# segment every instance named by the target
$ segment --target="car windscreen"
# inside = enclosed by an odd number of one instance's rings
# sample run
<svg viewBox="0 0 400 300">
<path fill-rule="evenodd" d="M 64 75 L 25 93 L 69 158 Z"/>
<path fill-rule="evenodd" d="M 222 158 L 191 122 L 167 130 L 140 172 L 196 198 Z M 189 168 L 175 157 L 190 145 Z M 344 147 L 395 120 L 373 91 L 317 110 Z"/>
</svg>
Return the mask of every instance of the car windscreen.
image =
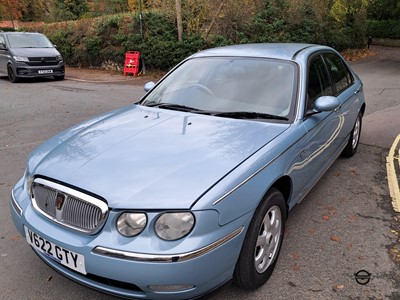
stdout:
<svg viewBox="0 0 400 300">
<path fill-rule="evenodd" d="M 39 34 L 26 34 L 22 33 L 20 34 L 12 34 L 8 35 L 8 39 L 11 48 L 49 48 L 53 47 L 52 43 L 43 35 Z"/>
<path fill-rule="evenodd" d="M 204 111 L 224 113 L 246 112 L 266 114 L 288 118 L 293 110 L 294 95 L 296 91 L 297 65 L 289 61 L 259 58 L 227 57 L 205 57 L 190 59 L 183 63 L 154 88 L 142 103 L 143 105 L 163 107 L 163 103 L 170 105 L 190 107 L 198 111 Z"/>
</svg>

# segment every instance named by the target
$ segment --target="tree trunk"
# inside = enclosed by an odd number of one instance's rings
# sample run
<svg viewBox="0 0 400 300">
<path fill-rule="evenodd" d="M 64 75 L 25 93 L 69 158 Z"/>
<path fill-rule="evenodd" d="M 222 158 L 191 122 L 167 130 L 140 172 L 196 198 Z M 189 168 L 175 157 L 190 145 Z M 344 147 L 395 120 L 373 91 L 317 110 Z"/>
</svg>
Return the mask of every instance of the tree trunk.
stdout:
<svg viewBox="0 0 400 300">
<path fill-rule="evenodd" d="M 208 36 L 212 29 L 215 23 L 215 22 L 219 15 L 221 11 L 224 4 L 224 0 L 222 0 L 218 9 L 212 20 L 211 24 L 210 25 L 207 29 L 205 34 L 205 38 L 207 41 Z"/>
<path fill-rule="evenodd" d="M 183 28 L 182 21 L 181 4 L 181 0 L 176 0 L 176 9 L 177 21 L 178 37 L 178 41 L 181 42 L 182 40 Z"/>
</svg>

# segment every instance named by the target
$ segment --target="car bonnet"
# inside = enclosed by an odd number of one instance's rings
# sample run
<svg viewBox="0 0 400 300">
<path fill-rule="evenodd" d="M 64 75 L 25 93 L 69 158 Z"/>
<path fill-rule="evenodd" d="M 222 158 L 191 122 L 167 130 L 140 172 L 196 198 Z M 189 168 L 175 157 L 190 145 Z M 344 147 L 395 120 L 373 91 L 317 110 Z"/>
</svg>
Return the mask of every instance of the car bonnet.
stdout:
<svg viewBox="0 0 400 300">
<path fill-rule="evenodd" d="M 34 57 L 51 57 L 59 55 L 59 52 L 55 49 L 57 48 L 11 48 L 11 51 L 14 56 Z"/>
<path fill-rule="evenodd" d="M 134 106 L 125 110 L 119 111 L 83 129 L 52 149 L 38 149 L 37 153 L 48 152 L 34 168 L 34 174 L 56 180 L 100 196 L 106 199 L 111 208 L 149 209 L 181 209 L 188 208 L 209 188 L 254 153 L 290 126 L 285 124 L 230 119 L 148 107 Z M 35 161 L 35 154 L 30 158 Z"/>
</svg>

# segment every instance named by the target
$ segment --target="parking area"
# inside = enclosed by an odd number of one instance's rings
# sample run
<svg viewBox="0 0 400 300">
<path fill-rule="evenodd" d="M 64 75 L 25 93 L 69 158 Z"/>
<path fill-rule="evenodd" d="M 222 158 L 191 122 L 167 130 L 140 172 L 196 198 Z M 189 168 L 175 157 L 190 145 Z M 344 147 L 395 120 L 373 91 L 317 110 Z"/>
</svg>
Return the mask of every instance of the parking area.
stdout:
<svg viewBox="0 0 400 300">
<path fill-rule="evenodd" d="M 339 158 L 308 196 L 290 213 L 283 245 L 276 269 L 267 284 L 253 292 L 242 291 L 229 284 L 205 297 L 213 300 L 238 299 L 400 299 L 400 215 L 393 210 L 389 188 L 386 164 L 389 151 L 400 132 L 400 59 L 397 49 L 373 47 L 378 56 L 354 63 L 353 67 L 363 80 L 367 104 L 359 152 L 351 159 Z M 9 211 L 10 190 L 15 183 L 23 174 L 25 159 L 32 149 L 54 134 L 74 124 L 107 111 L 135 102 L 144 94 L 142 85 L 144 81 L 117 75 L 71 74 L 66 81 L 41 80 L 12 84 L 4 77 L 0 77 L 0 268 L 1 299 L 116 299 L 77 284 L 63 277 L 41 262 L 13 226 Z M 368 274 L 369 283 L 364 284 L 358 283 L 356 274 Z"/>
</svg>

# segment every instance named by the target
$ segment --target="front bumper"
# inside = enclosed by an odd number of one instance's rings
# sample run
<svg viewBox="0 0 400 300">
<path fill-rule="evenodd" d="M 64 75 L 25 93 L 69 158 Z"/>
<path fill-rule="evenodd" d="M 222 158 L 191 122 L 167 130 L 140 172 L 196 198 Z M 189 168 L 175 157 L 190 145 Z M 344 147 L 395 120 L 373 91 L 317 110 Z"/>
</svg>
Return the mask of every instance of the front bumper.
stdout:
<svg viewBox="0 0 400 300">
<path fill-rule="evenodd" d="M 38 256 L 49 265 L 67 277 L 80 283 L 103 292 L 129 298 L 149 299 L 185 299 L 198 297 L 218 287 L 231 279 L 251 215 L 247 214 L 227 225 L 222 227 L 211 229 L 211 225 L 201 226 L 203 233 L 194 236 L 190 235 L 181 241 L 175 242 L 173 246 L 168 246 L 169 243 L 143 232 L 140 238 L 133 242 L 128 239 L 117 234 L 113 228 L 118 214 L 111 213 L 102 231 L 98 235 L 90 236 L 71 231 L 48 220 L 36 212 L 30 203 L 30 199 L 24 190 L 21 179 L 12 192 L 11 209 L 14 224 L 21 234 L 25 236 L 24 227 L 27 227 L 46 239 L 62 247 L 83 255 L 85 260 L 86 275 L 78 273 L 62 265 L 40 252 L 35 251 Z M 213 224 L 213 214 L 218 225 L 218 215 L 215 211 L 208 214 L 204 224 Z M 137 245 L 141 246 L 143 251 L 138 251 Z M 150 253 L 149 248 L 157 249 Z M 203 218 L 197 218 L 200 224 Z M 212 236 L 206 233 L 211 230 Z"/>
<path fill-rule="evenodd" d="M 14 67 L 14 71 L 17 77 L 22 78 L 48 77 L 55 76 L 65 76 L 65 68 L 63 60 L 56 65 L 46 66 L 30 66 L 27 64 L 23 62 L 16 62 L 13 67 Z M 44 72 L 42 73 L 39 72 Z"/>
</svg>

